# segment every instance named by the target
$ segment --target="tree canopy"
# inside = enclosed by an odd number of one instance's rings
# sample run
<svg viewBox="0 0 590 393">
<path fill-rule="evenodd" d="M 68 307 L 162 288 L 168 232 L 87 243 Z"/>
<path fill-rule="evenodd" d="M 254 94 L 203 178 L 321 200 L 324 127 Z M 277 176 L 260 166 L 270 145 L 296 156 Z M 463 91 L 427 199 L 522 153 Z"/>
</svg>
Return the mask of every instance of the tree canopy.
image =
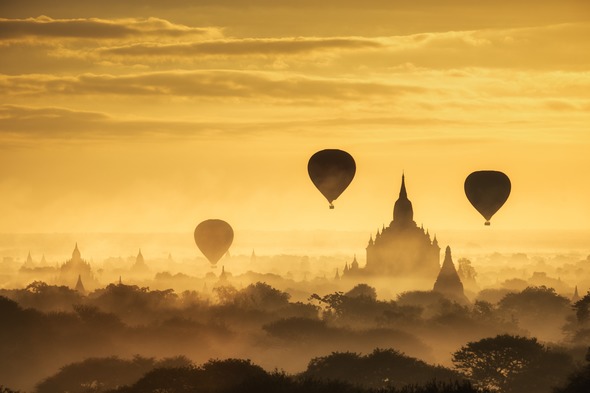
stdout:
<svg viewBox="0 0 590 393">
<path fill-rule="evenodd" d="M 573 367 L 573 361 L 570 356 L 562 352 L 550 350 L 538 342 L 536 338 L 530 338 L 508 335 L 500 335 L 493 338 L 487 338 L 474 342 L 470 342 L 454 353 L 452 359 L 455 367 L 463 373 L 473 382 L 475 386 L 501 392 L 519 392 L 523 391 L 550 392 L 551 387 L 557 385 L 562 382 Z"/>
</svg>

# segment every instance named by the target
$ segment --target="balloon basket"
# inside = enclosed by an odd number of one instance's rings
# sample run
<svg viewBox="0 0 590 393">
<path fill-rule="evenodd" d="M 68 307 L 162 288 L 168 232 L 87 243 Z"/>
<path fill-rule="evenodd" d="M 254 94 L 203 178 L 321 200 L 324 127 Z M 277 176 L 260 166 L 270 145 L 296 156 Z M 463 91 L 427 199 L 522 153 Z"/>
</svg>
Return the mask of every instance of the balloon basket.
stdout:
<svg viewBox="0 0 590 393">
<path fill-rule="evenodd" d="M 490 226 L 490 221 L 486 221 L 484 225 L 486 226 Z"/>
<path fill-rule="evenodd" d="M 334 209 L 334 205 L 332 204 L 330 204 L 329 207 L 329 209 Z"/>
</svg>

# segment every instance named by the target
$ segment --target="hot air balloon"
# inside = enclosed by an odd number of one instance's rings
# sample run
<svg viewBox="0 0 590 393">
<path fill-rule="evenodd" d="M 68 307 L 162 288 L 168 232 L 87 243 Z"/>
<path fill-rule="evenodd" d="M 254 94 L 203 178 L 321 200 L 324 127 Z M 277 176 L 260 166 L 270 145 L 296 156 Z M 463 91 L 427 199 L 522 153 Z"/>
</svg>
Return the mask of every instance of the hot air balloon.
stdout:
<svg viewBox="0 0 590 393">
<path fill-rule="evenodd" d="M 313 183 L 328 201 L 330 204 L 330 209 L 334 208 L 332 202 L 337 199 L 353 180 L 356 170 L 356 165 L 352 156 L 348 153 L 344 151 L 336 149 L 327 149 L 316 152 L 309 160 L 308 165 L 308 173 Z"/>
<path fill-rule="evenodd" d="M 228 250 L 233 241 L 234 233 L 232 227 L 225 221 L 218 219 L 208 219 L 198 224 L 194 232 L 194 237 L 196 245 L 213 266 L 215 265 Z"/>
<path fill-rule="evenodd" d="M 511 189 L 511 182 L 507 175 L 498 171 L 486 170 L 484 171 L 477 171 L 470 174 L 466 179 L 464 185 L 465 193 L 469 201 L 486 220 L 485 225 L 490 225 L 490 219 L 503 205 L 509 197 Z"/>
</svg>

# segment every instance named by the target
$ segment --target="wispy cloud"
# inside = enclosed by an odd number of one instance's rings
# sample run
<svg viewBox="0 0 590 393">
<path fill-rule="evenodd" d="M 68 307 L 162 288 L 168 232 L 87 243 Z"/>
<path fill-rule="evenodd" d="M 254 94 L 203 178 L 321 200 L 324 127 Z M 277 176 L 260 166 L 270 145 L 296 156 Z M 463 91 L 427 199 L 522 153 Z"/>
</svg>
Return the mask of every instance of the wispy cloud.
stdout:
<svg viewBox="0 0 590 393">
<path fill-rule="evenodd" d="M 249 39 L 219 40 L 215 41 L 177 44 L 136 44 L 118 47 L 103 48 L 98 51 L 102 54 L 125 56 L 175 56 L 216 55 L 226 56 L 243 55 L 272 55 L 297 54 L 322 50 L 347 50 L 374 48 L 383 48 L 383 44 L 375 40 L 356 38 L 315 38 Z"/>
<path fill-rule="evenodd" d="M 219 28 L 198 28 L 175 24 L 163 19 L 156 18 L 136 19 L 132 18 L 126 19 L 116 19 L 112 20 L 93 18 L 61 19 L 55 19 L 45 16 L 35 18 L 17 19 L 0 18 L 0 40 L 10 40 L 30 38 L 59 38 L 96 39 L 119 39 L 155 36 L 173 38 L 215 34 L 220 34 Z"/>
<path fill-rule="evenodd" d="M 363 133 L 369 140 L 373 137 L 371 131 L 394 126 L 412 127 L 463 126 L 472 126 L 474 123 L 424 116 L 354 117 L 327 117 L 312 119 L 290 119 L 271 121 L 230 119 L 212 122 L 157 119 L 126 119 L 99 112 L 83 111 L 60 107 L 36 107 L 17 105 L 0 105 L 0 134 L 4 140 L 58 140 L 69 139 L 82 141 L 87 140 L 115 139 L 120 140 L 137 137 L 168 138 L 214 138 L 289 134 L 295 131 L 300 135 L 319 137 L 328 137 L 336 132 L 340 135 L 349 134 L 357 134 L 359 129 L 363 129 Z M 402 140 L 421 138 L 421 132 L 413 131 L 408 135 L 393 134 L 389 137 L 398 137 Z"/>
<path fill-rule="evenodd" d="M 329 69 L 334 73 L 368 72 L 407 63 L 430 68 L 453 68 L 476 67 L 524 69 L 587 69 L 590 64 L 586 53 L 590 53 L 590 23 L 569 23 L 522 28 L 437 31 L 405 35 L 364 37 L 360 36 L 251 37 L 226 37 L 223 28 L 187 26 L 156 18 L 138 19 L 57 19 L 40 17 L 24 19 L 0 19 L 0 54 L 12 58 L 4 68 L 5 72 L 14 73 L 17 68 L 14 56 L 22 59 L 21 66 L 30 71 L 35 63 L 40 70 L 46 64 L 58 61 L 80 67 L 84 64 L 89 68 L 99 65 L 159 69 L 189 68 L 194 69 L 278 69 L 282 67 L 292 70 Z M 39 57 L 41 53 L 45 54 L 45 59 Z"/>
<path fill-rule="evenodd" d="M 192 97 L 230 97 L 243 98 L 268 97 L 286 100 L 309 99 L 355 100 L 360 97 L 381 96 L 397 96 L 412 93 L 422 93 L 429 90 L 423 87 L 409 85 L 381 83 L 350 79 L 334 79 L 279 75 L 271 73 L 240 71 L 229 71 L 209 70 L 211 71 L 161 72 L 127 75 L 102 75 L 86 74 L 70 77 L 47 75 L 0 76 L 0 92 L 4 94 L 21 95 L 42 94 L 87 95 L 101 94 L 114 95 L 158 95 Z"/>
<path fill-rule="evenodd" d="M 23 140 L 32 139 L 36 141 L 45 140 L 58 140 L 69 139 L 82 141 L 87 140 L 113 139 L 122 140 L 129 137 L 146 136 L 163 136 L 168 137 L 184 135 L 189 136 L 209 135 L 220 131 L 222 126 L 206 123 L 171 121 L 149 119 L 139 120 L 129 120 L 117 118 L 105 113 L 99 112 L 83 111 L 60 107 L 35 107 L 16 105 L 0 105 L 0 132 L 4 140 Z"/>
</svg>

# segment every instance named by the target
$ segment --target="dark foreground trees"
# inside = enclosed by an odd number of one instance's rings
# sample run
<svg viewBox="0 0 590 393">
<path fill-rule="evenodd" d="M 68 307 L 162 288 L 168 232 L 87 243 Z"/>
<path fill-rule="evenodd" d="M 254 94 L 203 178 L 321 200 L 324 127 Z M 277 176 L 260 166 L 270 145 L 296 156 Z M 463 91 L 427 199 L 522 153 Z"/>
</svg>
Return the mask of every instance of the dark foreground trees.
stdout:
<svg viewBox="0 0 590 393">
<path fill-rule="evenodd" d="M 115 358 L 92 358 L 65 366 L 58 373 L 38 384 L 35 393 L 51 392 L 92 393 L 247 393 L 255 392 L 314 393 L 486 393 L 485 389 L 478 392 L 467 380 L 453 380 L 449 375 L 460 378 L 456 373 L 442 367 L 433 367 L 392 350 L 375 350 L 372 354 L 365 356 L 348 353 L 338 353 L 312 360 L 309 371 L 314 372 L 291 375 L 278 371 L 269 372 L 248 360 L 239 359 L 211 360 L 197 367 L 184 357 L 170 358 L 158 361 L 137 356 L 130 360 Z M 341 367 L 343 372 L 355 372 L 358 378 L 361 372 L 368 374 L 362 384 L 343 379 L 333 372 L 334 367 Z M 0 393 L 18 393 L 8 389 L 0 387 Z M 408 378 L 400 378 L 405 373 L 413 374 Z M 363 361 L 360 369 L 354 370 Z M 396 381 L 388 379 L 394 377 Z"/>
<path fill-rule="evenodd" d="M 590 392 L 590 347 L 589 347 L 585 358 L 587 363 L 582 367 L 578 370 L 569 376 L 567 383 L 562 386 L 555 389 L 553 393 L 571 393 Z"/>
<path fill-rule="evenodd" d="M 393 386 L 399 388 L 410 385 L 423 385 L 434 380 L 449 382 L 458 382 L 464 379 L 461 375 L 444 367 L 430 365 L 420 360 L 407 356 L 402 353 L 392 349 L 375 349 L 372 353 L 364 356 L 349 352 L 335 352 L 328 356 L 315 358 L 311 360 L 306 371 L 301 375 L 308 378 L 327 380 L 337 380 L 370 388 L 381 388 Z"/>
<path fill-rule="evenodd" d="M 192 364 L 187 358 L 180 356 L 156 361 L 152 358 L 137 356 L 130 360 L 121 359 L 116 357 L 100 358 L 89 358 L 81 362 L 73 363 L 65 366 L 57 373 L 38 384 L 36 388 L 36 393 L 48 393 L 65 392 L 74 393 L 101 392 L 135 382 L 152 369 L 176 368 Z"/>
<path fill-rule="evenodd" d="M 11 390 L 10 388 L 0 385 L 0 393 L 20 393 L 17 391 Z"/>
<path fill-rule="evenodd" d="M 151 371 L 133 385 L 119 388 L 109 393 L 187 393 L 191 392 L 208 393 L 240 393 L 263 392 L 300 393 L 378 393 L 479 393 L 467 382 L 430 382 L 423 385 L 409 385 L 402 388 L 398 388 L 391 386 L 380 389 L 370 389 L 334 380 L 319 380 L 306 377 L 293 377 L 277 371 L 268 373 L 258 366 L 253 364 L 248 360 L 229 359 L 224 361 L 216 360 L 210 361 L 199 367 L 187 367 L 172 369 L 160 369 Z"/>
<path fill-rule="evenodd" d="M 565 353 L 549 349 L 538 342 L 536 338 L 530 338 L 507 335 L 500 335 L 494 338 L 487 338 L 474 342 L 470 342 L 453 354 L 453 362 L 456 368 L 461 371 L 478 387 L 506 393 L 529 392 L 542 393 L 551 391 L 553 387 L 561 385 L 565 380 L 574 367 L 572 357 Z"/>
</svg>

